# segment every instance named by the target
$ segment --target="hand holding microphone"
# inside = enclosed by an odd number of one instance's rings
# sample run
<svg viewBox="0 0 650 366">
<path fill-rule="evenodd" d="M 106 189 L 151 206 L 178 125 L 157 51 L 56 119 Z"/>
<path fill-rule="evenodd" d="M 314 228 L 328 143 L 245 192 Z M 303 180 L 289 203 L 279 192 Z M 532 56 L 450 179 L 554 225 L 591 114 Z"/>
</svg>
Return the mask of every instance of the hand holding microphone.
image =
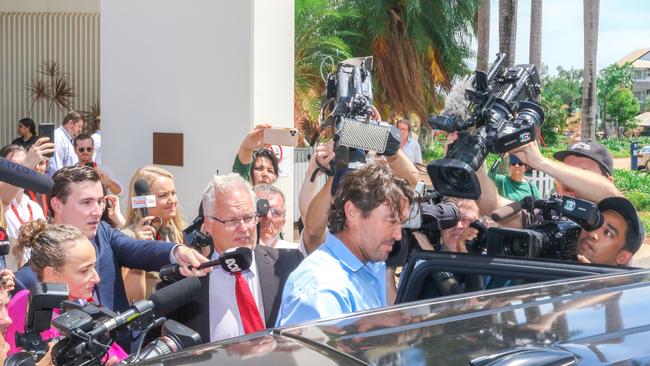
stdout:
<svg viewBox="0 0 650 366">
<path fill-rule="evenodd" d="M 237 247 L 229 250 L 220 255 L 216 260 L 208 261 L 207 260 L 192 268 L 193 271 L 203 271 L 207 270 L 211 271 L 213 266 L 220 266 L 225 271 L 232 274 L 249 269 L 252 263 L 252 258 L 253 254 L 251 249 L 247 247 Z M 188 276 L 183 273 L 183 268 L 177 264 L 173 264 L 161 268 L 160 273 L 160 277 L 164 282 L 172 283 Z"/>
</svg>

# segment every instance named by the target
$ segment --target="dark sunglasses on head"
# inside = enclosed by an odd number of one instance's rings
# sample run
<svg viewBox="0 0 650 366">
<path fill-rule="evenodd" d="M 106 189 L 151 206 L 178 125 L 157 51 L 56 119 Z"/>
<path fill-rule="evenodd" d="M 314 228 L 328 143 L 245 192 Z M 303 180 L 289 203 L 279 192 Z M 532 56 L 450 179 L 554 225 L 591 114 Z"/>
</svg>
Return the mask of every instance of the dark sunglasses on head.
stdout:
<svg viewBox="0 0 650 366">
<path fill-rule="evenodd" d="M 90 152 L 94 151 L 93 150 L 93 147 L 89 147 L 85 148 L 84 147 L 80 147 L 79 149 L 78 147 L 78 151 L 82 153 L 87 152 L 85 151 Z"/>
</svg>

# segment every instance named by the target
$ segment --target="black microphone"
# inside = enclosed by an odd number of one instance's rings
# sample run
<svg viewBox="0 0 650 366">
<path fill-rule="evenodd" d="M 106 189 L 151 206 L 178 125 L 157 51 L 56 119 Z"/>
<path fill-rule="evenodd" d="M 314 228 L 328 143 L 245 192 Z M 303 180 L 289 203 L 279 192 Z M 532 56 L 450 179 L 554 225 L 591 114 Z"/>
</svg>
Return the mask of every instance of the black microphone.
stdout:
<svg viewBox="0 0 650 366">
<path fill-rule="evenodd" d="M 134 199 L 140 199 L 144 201 L 146 207 L 141 207 L 140 210 L 142 217 L 148 216 L 148 210 L 146 206 L 146 196 L 150 194 L 150 188 L 147 182 L 142 179 L 137 179 L 134 184 L 134 190 L 137 197 L 134 197 Z"/>
<path fill-rule="evenodd" d="M 38 173 L 27 167 L 13 162 L 7 159 L 0 157 L 0 181 L 5 182 L 11 185 L 40 193 L 51 194 L 53 186 L 53 180 L 49 177 L 43 174 Z"/>
<path fill-rule="evenodd" d="M 252 263 L 253 255 L 252 250 L 247 247 L 236 247 L 228 250 L 221 254 L 217 259 L 203 263 L 195 269 L 202 269 L 220 265 L 224 271 L 232 274 L 238 272 L 249 269 Z M 159 275 L 162 280 L 169 283 L 173 283 L 183 278 L 180 272 L 180 267 L 177 263 L 160 268 Z"/>
<path fill-rule="evenodd" d="M 88 333 L 92 338 L 97 337 L 109 332 L 142 316 L 151 312 L 158 316 L 162 316 L 166 315 L 191 301 L 193 295 L 200 290 L 201 286 L 200 280 L 195 277 L 187 278 L 163 288 L 153 293 L 148 300 L 140 300 L 133 303 L 129 309 L 110 319 L 105 320 Z"/>
<path fill-rule="evenodd" d="M 492 212 L 491 217 L 495 222 L 499 222 L 510 218 L 522 210 L 522 206 L 518 201 L 514 201 L 506 205 L 498 208 Z"/>
</svg>

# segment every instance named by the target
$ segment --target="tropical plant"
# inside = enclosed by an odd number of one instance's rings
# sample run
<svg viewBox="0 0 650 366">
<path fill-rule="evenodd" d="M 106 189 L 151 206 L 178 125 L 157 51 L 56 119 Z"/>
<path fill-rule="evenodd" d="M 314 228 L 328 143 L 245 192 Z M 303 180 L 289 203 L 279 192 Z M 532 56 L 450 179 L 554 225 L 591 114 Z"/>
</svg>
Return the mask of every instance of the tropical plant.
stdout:
<svg viewBox="0 0 650 366">
<path fill-rule="evenodd" d="M 582 70 L 572 68 L 567 70 L 562 68 L 561 66 L 557 66 L 557 75 L 553 76 L 543 75 L 542 80 L 542 89 L 541 94 L 548 99 L 558 97 L 567 107 L 567 112 L 570 114 L 575 113 L 580 107 L 582 95 Z"/>
<path fill-rule="evenodd" d="M 334 5 L 328 0 L 295 0 L 295 20 L 294 91 L 295 125 L 303 131 L 308 144 L 313 145 L 318 135 L 318 116 L 320 108 L 321 94 L 325 87 L 321 73 L 327 74 L 331 70 L 321 67 L 328 59 L 330 66 L 352 55 L 350 48 L 342 36 L 350 38 L 358 37 L 358 33 L 344 30 L 340 26 L 343 21 L 358 19 L 360 14 L 356 9 L 349 7 L 342 7 Z"/>
<path fill-rule="evenodd" d="M 599 0 L 583 0 L 584 41 L 584 65 L 582 101 L 581 140 L 595 140 L 596 102 L 596 71 L 599 17 Z"/>
<path fill-rule="evenodd" d="M 30 116 L 36 103 L 43 102 L 48 103 L 48 114 L 55 107 L 64 112 L 66 112 L 72 109 L 72 99 L 76 96 L 67 75 L 62 69 L 61 65 L 57 61 L 49 60 L 42 63 L 38 73 L 43 76 L 33 80 L 27 87 L 32 97 L 32 100 L 29 111 Z"/>
<path fill-rule="evenodd" d="M 602 125 L 606 131 L 610 122 L 615 122 L 619 125 L 625 127 L 630 127 L 634 125 L 634 117 L 639 111 L 639 103 L 633 95 L 632 89 L 634 82 L 634 76 L 631 63 L 626 63 L 622 65 L 615 63 L 608 66 L 601 71 L 597 80 L 598 92 L 598 98 L 601 108 L 601 113 L 604 124 Z"/>
</svg>

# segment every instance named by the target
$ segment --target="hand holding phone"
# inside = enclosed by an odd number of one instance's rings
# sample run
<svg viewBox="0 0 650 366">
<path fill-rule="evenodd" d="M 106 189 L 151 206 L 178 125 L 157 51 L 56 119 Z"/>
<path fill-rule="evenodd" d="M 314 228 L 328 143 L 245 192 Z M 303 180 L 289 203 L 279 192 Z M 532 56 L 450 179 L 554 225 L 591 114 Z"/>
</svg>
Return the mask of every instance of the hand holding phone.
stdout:
<svg viewBox="0 0 650 366">
<path fill-rule="evenodd" d="M 263 143 L 265 144 L 286 146 L 290 146 L 295 147 L 298 143 L 298 133 L 297 129 L 293 128 L 268 128 L 264 130 Z"/>
<path fill-rule="evenodd" d="M 54 143 L 54 124 L 52 123 L 40 123 L 39 126 L 39 136 L 43 137 L 47 137 L 49 138 L 49 142 Z M 45 156 L 49 158 L 53 156 L 53 152 L 52 154 L 45 154 Z"/>
</svg>

